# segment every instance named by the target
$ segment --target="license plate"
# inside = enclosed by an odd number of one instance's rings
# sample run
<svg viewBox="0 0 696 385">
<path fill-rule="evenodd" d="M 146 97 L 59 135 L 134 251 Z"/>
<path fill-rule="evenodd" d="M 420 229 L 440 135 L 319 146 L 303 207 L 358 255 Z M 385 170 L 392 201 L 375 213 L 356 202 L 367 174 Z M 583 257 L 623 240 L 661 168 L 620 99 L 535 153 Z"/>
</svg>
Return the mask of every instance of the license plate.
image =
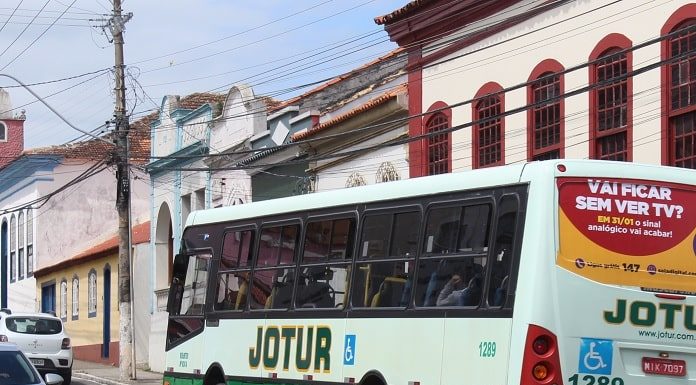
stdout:
<svg viewBox="0 0 696 385">
<path fill-rule="evenodd" d="M 647 374 L 653 374 L 673 376 L 685 376 L 686 372 L 686 362 L 683 360 L 678 360 L 658 358 L 648 357 L 643 357 L 642 361 L 643 371 Z"/>
<path fill-rule="evenodd" d="M 30 359 L 33 365 L 38 366 L 43 366 L 44 364 L 44 360 L 42 359 Z"/>
</svg>

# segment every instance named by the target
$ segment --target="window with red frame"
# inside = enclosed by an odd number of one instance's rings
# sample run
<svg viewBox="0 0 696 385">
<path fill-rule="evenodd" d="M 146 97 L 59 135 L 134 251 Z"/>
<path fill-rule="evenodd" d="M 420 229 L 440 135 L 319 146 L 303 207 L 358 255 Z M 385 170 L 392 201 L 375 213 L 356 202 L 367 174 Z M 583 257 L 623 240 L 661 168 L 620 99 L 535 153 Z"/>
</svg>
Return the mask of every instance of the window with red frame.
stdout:
<svg viewBox="0 0 696 385">
<path fill-rule="evenodd" d="M 607 160 L 628 161 L 628 78 L 624 75 L 628 74 L 628 61 L 626 53 L 619 53 L 621 48 L 613 48 L 602 53 L 603 59 L 593 65 L 594 76 L 596 87 L 593 91 L 595 95 L 593 110 L 594 128 L 594 158 Z"/>
<path fill-rule="evenodd" d="M 503 145 L 502 119 L 500 115 L 502 111 L 502 102 L 500 97 L 496 95 L 489 95 L 478 101 L 475 110 L 475 115 L 476 123 L 474 126 L 474 157 L 473 168 L 478 168 L 502 165 L 503 161 L 502 157 Z"/>
<path fill-rule="evenodd" d="M 433 175 L 447 173 L 450 171 L 449 148 L 450 150 L 449 137 L 449 132 L 437 133 L 449 128 L 449 122 L 447 117 L 444 113 L 438 112 L 433 115 L 426 123 L 426 129 L 429 135 L 427 140 L 428 152 L 428 175 Z"/>
<path fill-rule="evenodd" d="M 669 59 L 680 57 L 669 65 L 669 125 L 669 164 L 673 166 L 696 169 L 696 54 L 692 53 L 696 45 L 696 20 L 692 19 L 678 26 L 675 30 L 686 29 L 681 33 L 673 35 L 668 41 Z"/>
<path fill-rule="evenodd" d="M 531 153 L 531 160 L 538 160 L 557 159 L 561 157 L 561 99 L 559 98 L 561 91 L 561 75 L 548 72 L 541 75 L 538 80 L 531 85 L 532 104 L 531 111 L 531 131 L 530 144 L 532 144 Z"/>
</svg>

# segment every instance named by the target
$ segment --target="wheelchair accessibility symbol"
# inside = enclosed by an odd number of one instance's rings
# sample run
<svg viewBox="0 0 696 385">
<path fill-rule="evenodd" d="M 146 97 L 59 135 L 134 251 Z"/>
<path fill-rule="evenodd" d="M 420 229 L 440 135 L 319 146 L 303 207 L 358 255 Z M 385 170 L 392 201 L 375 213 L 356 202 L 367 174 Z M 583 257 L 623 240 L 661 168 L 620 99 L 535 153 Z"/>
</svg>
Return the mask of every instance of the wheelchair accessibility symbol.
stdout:
<svg viewBox="0 0 696 385">
<path fill-rule="evenodd" d="M 355 363 L 356 335 L 345 335 L 344 361 L 344 365 L 354 365 Z"/>
<path fill-rule="evenodd" d="M 596 339 L 582 338 L 579 353 L 579 373 L 600 374 L 610 375 L 612 370 L 613 346 L 613 341 Z"/>
</svg>

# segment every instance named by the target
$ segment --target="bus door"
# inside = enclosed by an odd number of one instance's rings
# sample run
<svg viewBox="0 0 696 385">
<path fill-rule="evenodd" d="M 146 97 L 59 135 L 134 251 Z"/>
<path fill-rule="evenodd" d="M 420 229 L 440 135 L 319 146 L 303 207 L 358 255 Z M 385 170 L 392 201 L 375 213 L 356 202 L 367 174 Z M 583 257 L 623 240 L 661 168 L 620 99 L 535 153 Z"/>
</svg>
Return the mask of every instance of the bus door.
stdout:
<svg viewBox="0 0 696 385">
<path fill-rule="evenodd" d="M 696 382 L 696 186 L 640 179 L 567 177 L 557 179 L 559 202 L 559 249 L 556 265 L 556 292 L 558 296 L 558 342 L 564 385 L 601 384 L 614 385 L 683 384 Z"/>
<path fill-rule="evenodd" d="M 201 357 L 200 352 L 191 350 L 201 349 L 200 344 L 183 344 L 188 340 L 201 333 L 204 325 L 204 309 L 208 279 L 212 257 L 209 252 L 198 254 L 180 254 L 175 257 L 167 307 L 169 315 L 166 344 L 167 351 L 174 350 L 180 350 L 179 354 L 167 354 L 168 359 L 173 356 L 172 362 L 167 362 L 167 367 L 172 367 L 176 371 L 189 372 L 191 368 L 200 368 L 200 363 L 189 362 L 196 357 Z"/>
</svg>

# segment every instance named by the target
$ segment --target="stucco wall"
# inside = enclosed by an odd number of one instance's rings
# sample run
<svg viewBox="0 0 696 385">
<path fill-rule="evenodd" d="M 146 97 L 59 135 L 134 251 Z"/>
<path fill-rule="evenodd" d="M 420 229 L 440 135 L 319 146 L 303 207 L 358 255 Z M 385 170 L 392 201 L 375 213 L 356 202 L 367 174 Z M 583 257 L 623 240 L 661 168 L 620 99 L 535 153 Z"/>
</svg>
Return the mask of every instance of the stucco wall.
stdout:
<svg viewBox="0 0 696 385">
<path fill-rule="evenodd" d="M 443 58 L 440 63 L 430 64 L 423 70 L 423 112 L 438 100 L 451 105 L 473 98 L 481 86 L 492 80 L 505 88 L 526 82 L 535 66 L 545 59 L 553 58 L 567 68 L 587 62 L 591 52 L 600 40 L 611 33 L 623 33 L 634 45 L 659 36 L 662 27 L 672 13 L 689 1 L 653 2 L 620 2 L 586 14 L 581 14 L 608 3 L 601 1 L 574 1 L 530 19 Z M 659 164 L 661 151 L 659 138 L 660 120 L 660 70 L 656 69 L 633 78 L 634 108 L 633 161 Z M 589 98 L 587 92 L 565 99 L 565 141 L 567 158 L 587 158 L 589 154 L 588 114 Z M 526 138 L 527 116 L 525 112 L 505 117 L 505 163 L 511 163 L 526 160 Z M 471 146 L 472 140 L 471 128 L 467 127 L 453 132 L 453 171 L 472 168 Z M 660 44 L 653 45 L 633 52 L 633 70 L 660 61 Z M 565 74 L 565 91 L 587 86 L 589 75 L 587 67 Z M 527 105 L 527 91 L 524 87 L 505 93 L 505 111 Z M 472 122 L 472 106 L 467 104 L 452 109 L 452 126 Z M 494 17 L 471 25 L 467 30 L 478 29 L 493 22 Z M 481 49 L 498 43 L 502 44 L 491 48 Z M 551 27 L 532 32 L 546 26 Z"/>
<path fill-rule="evenodd" d="M 119 340 L 118 276 L 118 254 L 97 259 L 50 273 L 37 279 L 36 296 L 41 298 L 41 285 L 46 282 L 55 281 L 56 289 L 56 313 L 59 317 L 62 304 L 60 285 L 64 278 L 67 282 L 67 320 L 64 321 L 66 330 L 70 337 L 73 346 L 77 348 L 86 346 L 101 345 L 103 340 L 104 302 L 104 268 L 108 263 L 111 272 L 110 277 L 111 281 L 110 288 L 110 341 L 115 342 Z M 91 269 L 95 269 L 97 276 L 97 311 L 95 316 L 89 317 L 88 312 L 88 274 Z M 78 318 L 73 321 L 72 310 L 72 281 L 75 274 L 79 279 L 79 303 Z M 110 353 L 118 356 L 118 351 Z"/>
<path fill-rule="evenodd" d="M 111 169 L 107 169 L 56 195 L 36 212 L 36 243 L 37 269 L 53 265 L 63 260 L 71 257 L 113 236 L 118 226 L 118 219 L 115 203 L 116 177 Z M 39 190 L 39 195 L 46 195 L 73 179 L 92 164 L 81 161 L 65 161 L 54 170 L 54 182 L 42 185 Z M 149 212 L 149 187 L 142 177 L 132 180 L 131 208 L 134 218 Z"/>
</svg>

